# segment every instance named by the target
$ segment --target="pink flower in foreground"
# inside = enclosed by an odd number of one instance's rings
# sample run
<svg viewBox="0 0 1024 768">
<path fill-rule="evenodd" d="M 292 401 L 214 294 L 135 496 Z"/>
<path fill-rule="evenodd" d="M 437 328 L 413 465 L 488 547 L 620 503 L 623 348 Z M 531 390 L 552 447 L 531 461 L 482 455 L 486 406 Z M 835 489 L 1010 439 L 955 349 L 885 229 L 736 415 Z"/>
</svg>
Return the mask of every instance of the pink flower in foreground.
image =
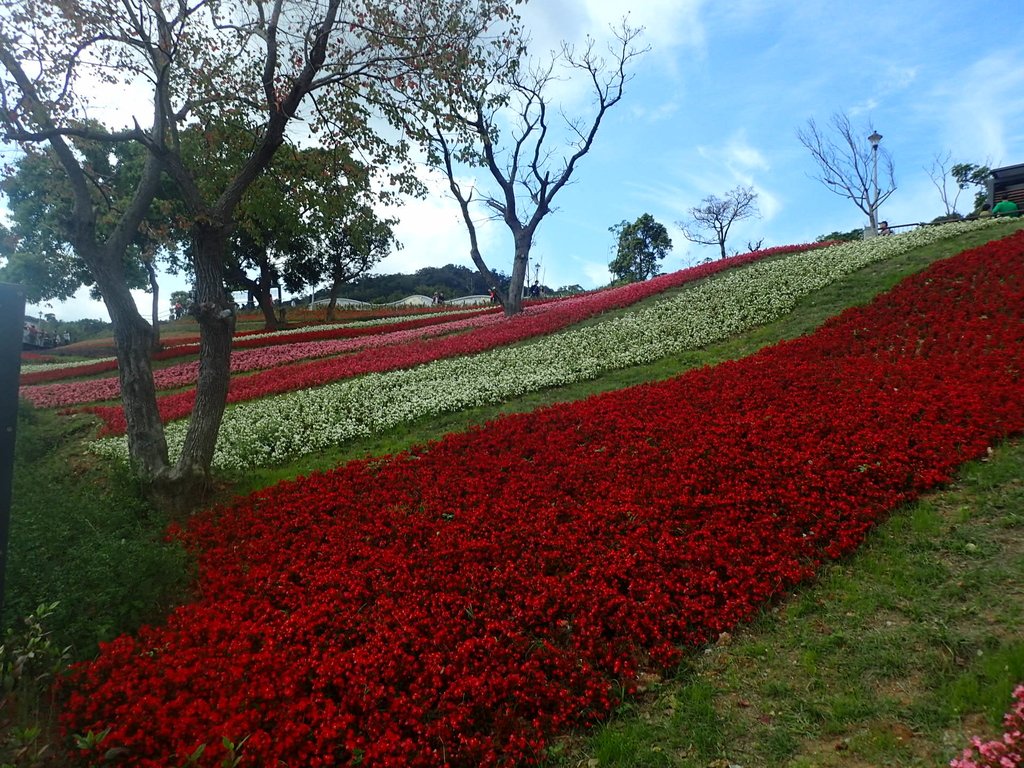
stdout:
<svg viewBox="0 0 1024 768">
<path fill-rule="evenodd" d="M 965 749 L 961 757 L 952 759 L 950 763 L 951 768 L 1019 768 L 1024 765 L 1024 685 L 1020 685 L 1013 691 L 1014 703 L 1004 717 L 1004 733 L 1000 739 L 985 742 L 976 736 L 971 739 L 972 747 Z"/>
</svg>

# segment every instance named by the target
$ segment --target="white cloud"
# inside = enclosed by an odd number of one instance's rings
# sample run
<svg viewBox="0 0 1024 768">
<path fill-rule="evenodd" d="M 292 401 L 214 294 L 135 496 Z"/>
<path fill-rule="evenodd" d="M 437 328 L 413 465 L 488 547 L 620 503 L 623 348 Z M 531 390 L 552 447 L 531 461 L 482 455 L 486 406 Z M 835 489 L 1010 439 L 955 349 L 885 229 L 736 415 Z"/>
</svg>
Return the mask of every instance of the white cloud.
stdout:
<svg viewBox="0 0 1024 768">
<path fill-rule="evenodd" d="M 541 2 L 528 4 L 521 11 L 524 27 L 530 39 L 530 51 L 535 58 L 543 61 L 550 51 L 560 51 L 563 41 L 581 50 L 588 37 L 595 41 L 597 51 L 609 57 L 608 46 L 615 48 L 616 42 L 611 30 L 619 28 L 624 19 L 633 28 L 643 27 L 643 32 L 636 42 L 637 47 L 651 50 L 637 61 L 648 67 L 653 59 L 666 69 L 674 70 L 679 49 L 685 49 L 691 55 L 703 56 L 706 43 L 706 33 L 699 16 L 703 0 L 646 0 L 627 11 L 619 0 L 560 0 L 560 2 Z M 587 78 L 576 78 L 557 81 L 550 90 L 553 100 L 571 110 L 577 110 L 592 100 L 592 87 Z M 647 111 L 646 115 L 658 119 L 675 111 L 677 105 L 671 104 Z"/>
<path fill-rule="evenodd" d="M 656 55 L 676 55 L 681 48 L 697 52 L 703 51 L 707 43 L 706 30 L 700 19 L 702 0 L 646 0 L 642 3 L 634 3 L 628 13 L 630 25 L 644 27 L 644 40 L 650 44 Z M 582 0 L 591 23 L 602 31 L 619 23 L 625 15 L 622 3 L 618 0 Z"/>
<path fill-rule="evenodd" d="M 945 105 L 944 120 L 954 153 L 968 161 L 981 162 L 988 160 L 996 166 L 1021 162 L 1024 158 L 1010 156 L 1008 146 L 1019 147 L 1024 136 L 1024 49 L 995 51 L 975 61 L 955 78 L 934 89 L 933 96 L 939 103 Z"/>
<path fill-rule="evenodd" d="M 629 110 L 633 117 L 640 121 L 651 123 L 659 122 L 670 118 L 674 116 L 680 111 L 681 105 L 678 100 L 673 100 L 650 106 L 630 103 Z"/>
<path fill-rule="evenodd" d="M 879 104 L 878 99 L 871 97 L 860 103 L 852 105 L 847 111 L 848 115 L 851 117 L 858 117 L 865 114 L 869 114 L 878 108 Z"/>
<path fill-rule="evenodd" d="M 768 171 L 769 165 L 763 154 L 757 149 L 748 143 L 741 133 L 734 136 L 724 148 L 727 166 L 739 177 L 744 173 L 755 170 Z"/>
<path fill-rule="evenodd" d="M 758 196 L 758 205 L 761 215 L 761 221 L 769 222 L 775 218 L 780 213 L 783 208 L 782 200 L 771 191 L 759 185 L 755 185 L 755 191 Z"/>
<path fill-rule="evenodd" d="M 612 278 L 611 274 L 608 269 L 608 264 L 592 261 L 580 261 L 577 268 L 585 275 L 591 286 L 598 286 L 607 284 Z M 550 287 L 556 288 L 561 286 L 554 285 Z"/>
<path fill-rule="evenodd" d="M 424 170 L 422 177 L 428 188 L 427 197 L 420 199 L 411 199 L 398 208 L 380 210 L 381 216 L 394 215 L 400 219 L 394 230 L 396 237 L 403 247 L 394 252 L 380 263 L 375 271 L 379 273 L 411 273 L 425 266 L 438 266 L 451 263 L 472 267 L 468 233 L 458 205 L 448 190 L 447 179 L 440 174 Z M 477 209 L 474 213 L 474 222 L 481 250 L 486 258 L 499 234 L 499 223 L 487 218 Z M 457 179 L 464 190 L 472 189 L 474 179 L 470 177 Z M 501 264 L 492 264 L 488 260 L 488 267 L 501 268 Z"/>
<path fill-rule="evenodd" d="M 529 4 L 520 11 L 535 51 L 540 52 L 558 48 L 561 41 L 580 42 L 588 35 L 598 40 L 608 39 L 610 28 L 618 25 L 626 17 L 632 27 L 644 27 L 644 39 L 656 50 L 668 54 L 679 48 L 702 49 L 706 43 L 706 32 L 699 18 L 703 0 L 646 0 L 626 10 L 620 0 L 560 0 L 560 2 L 542 2 Z"/>
</svg>

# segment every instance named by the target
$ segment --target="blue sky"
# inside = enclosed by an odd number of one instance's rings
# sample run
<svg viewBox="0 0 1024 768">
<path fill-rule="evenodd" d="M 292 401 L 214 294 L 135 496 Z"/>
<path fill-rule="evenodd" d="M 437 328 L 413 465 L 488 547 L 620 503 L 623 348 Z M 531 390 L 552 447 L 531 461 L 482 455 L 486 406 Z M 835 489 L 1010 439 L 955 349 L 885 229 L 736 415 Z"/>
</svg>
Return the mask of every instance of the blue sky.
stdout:
<svg viewBox="0 0 1024 768">
<path fill-rule="evenodd" d="M 835 111 L 845 111 L 865 138 L 875 128 L 895 163 L 897 189 L 879 213 L 893 225 L 927 220 L 945 212 L 927 172 L 937 154 L 952 153 L 952 160 L 998 166 L 1024 163 L 1024 2 L 939 2 L 861 3 L 808 0 L 739 0 L 723 4 L 691 0 L 642 0 L 630 13 L 631 24 L 644 26 L 650 52 L 636 62 L 623 101 L 608 113 L 591 153 L 581 161 L 573 182 L 555 199 L 556 210 L 541 223 L 533 250 L 544 284 L 595 287 L 606 283 L 615 240 L 608 227 L 648 212 L 667 227 L 675 248 L 662 265 L 667 272 L 699 261 L 717 252 L 685 241 L 676 224 L 707 195 L 722 196 L 740 183 L 756 188 L 763 218 L 737 224 L 727 245 L 740 250 L 762 238 L 764 247 L 811 241 L 821 234 L 863 226 L 866 218 L 852 203 L 833 194 L 813 178 L 817 168 L 795 134 L 811 117 L 824 126 Z M 445 194 L 445 185 L 423 169 L 432 194 L 400 208 L 397 234 L 404 247 L 379 265 L 378 273 L 409 272 L 425 265 L 469 264 L 467 236 L 456 203 Z M 537 52 L 548 51 L 562 39 L 580 41 L 588 34 L 602 39 L 627 4 L 608 0 L 534 0 L 521 11 Z M 480 212 L 482 249 L 490 267 L 510 271 L 511 241 L 498 222 L 487 222 Z M 63 319 L 87 316 L 107 319 L 103 306 L 77 298 L 52 310 Z M 558 90 L 571 114 L 587 114 L 586 92 L 563 82 Z M 184 284 L 168 276 L 160 287 L 164 296 Z M 969 208 L 970 193 L 962 194 L 959 209 Z"/>
</svg>

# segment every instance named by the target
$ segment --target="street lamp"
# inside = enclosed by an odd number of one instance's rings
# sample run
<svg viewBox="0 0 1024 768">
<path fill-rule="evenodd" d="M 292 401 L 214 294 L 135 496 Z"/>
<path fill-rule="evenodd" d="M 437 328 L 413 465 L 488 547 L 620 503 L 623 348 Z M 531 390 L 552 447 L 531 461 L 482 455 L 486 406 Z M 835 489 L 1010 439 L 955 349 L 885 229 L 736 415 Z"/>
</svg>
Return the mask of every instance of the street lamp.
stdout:
<svg viewBox="0 0 1024 768">
<path fill-rule="evenodd" d="M 876 235 L 878 230 L 877 219 L 877 210 L 879 199 L 878 172 L 878 147 L 880 142 L 883 137 L 876 130 L 867 138 L 872 145 L 873 163 L 873 176 L 874 196 L 872 200 L 870 222 Z"/>
</svg>

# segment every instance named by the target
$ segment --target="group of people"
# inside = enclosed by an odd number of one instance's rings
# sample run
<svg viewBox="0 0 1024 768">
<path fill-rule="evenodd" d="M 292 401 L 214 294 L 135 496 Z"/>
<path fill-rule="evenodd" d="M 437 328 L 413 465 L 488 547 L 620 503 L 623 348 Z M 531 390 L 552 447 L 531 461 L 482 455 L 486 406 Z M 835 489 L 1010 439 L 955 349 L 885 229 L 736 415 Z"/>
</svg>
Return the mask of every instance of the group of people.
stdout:
<svg viewBox="0 0 1024 768">
<path fill-rule="evenodd" d="M 25 320 L 23 328 L 23 344 L 32 347 L 40 347 L 49 348 L 63 345 L 71 343 L 71 336 L 69 331 L 65 330 L 63 334 L 55 332 L 50 332 L 40 329 L 33 323 Z"/>
<path fill-rule="evenodd" d="M 432 301 L 433 305 L 438 306 L 444 306 L 445 302 L 445 294 L 441 291 L 437 291 L 433 294 Z"/>
<path fill-rule="evenodd" d="M 986 203 L 982 206 L 980 211 L 967 217 L 968 218 L 980 218 L 1010 216 L 1020 216 L 1023 212 L 1016 202 L 1008 197 L 1003 197 L 993 205 Z M 883 220 L 878 223 L 878 234 L 882 236 L 894 234 L 887 221 Z"/>
</svg>

